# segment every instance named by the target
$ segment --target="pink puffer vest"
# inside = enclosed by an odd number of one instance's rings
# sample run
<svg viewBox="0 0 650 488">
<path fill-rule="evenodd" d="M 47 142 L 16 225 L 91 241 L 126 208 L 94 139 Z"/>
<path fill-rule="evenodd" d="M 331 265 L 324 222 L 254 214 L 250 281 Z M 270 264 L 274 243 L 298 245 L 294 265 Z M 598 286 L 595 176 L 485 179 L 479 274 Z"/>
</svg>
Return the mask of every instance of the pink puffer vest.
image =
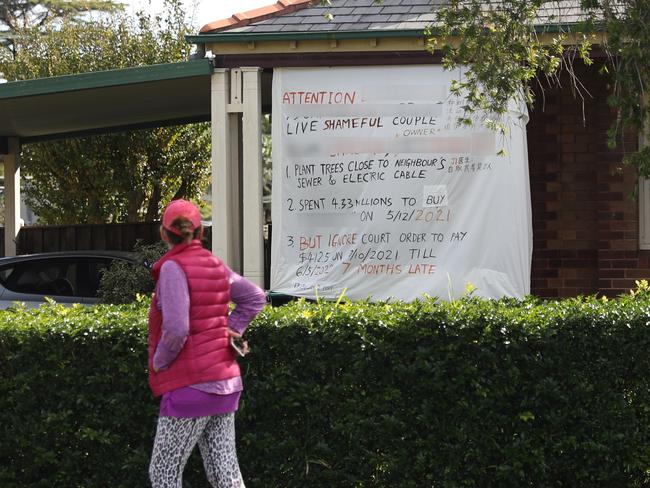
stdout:
<svg viewBox="0 0 650 488">
<path fill-rule="evenodd" d="M 203 248 L 197 239 L 188 244 L 177 244 L 153 265 L 152 275 L 157 283 L 161 266 L 168 260 L 173 260 L 181 266 L 188 280 L 190 303 L 190 317 L 189 334 L 185 343 L 179 354 L 166 371 L 153 372 L 153 357 L 162 333 L 162 314 L 158 309 L 155 295 L 153 296 L 149 314 L 149 338 L 148 342 L 149 364 L 149 384 L 155 397 L 175 389 L 199 383 L 227 379 L 239 376 L 240 372 L 234 353 L 229 345 L 228 328 L 228 318 L 230 298 L 230 286 L 228 272 L 219 259 Z"/>
</svg>

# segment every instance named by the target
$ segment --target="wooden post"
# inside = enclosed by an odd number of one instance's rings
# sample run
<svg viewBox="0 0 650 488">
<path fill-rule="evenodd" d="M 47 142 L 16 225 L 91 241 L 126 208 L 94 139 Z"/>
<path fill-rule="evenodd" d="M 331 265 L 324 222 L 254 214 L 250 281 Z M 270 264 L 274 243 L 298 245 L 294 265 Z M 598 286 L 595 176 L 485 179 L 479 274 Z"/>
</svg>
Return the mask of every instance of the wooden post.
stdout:
<svg viewBox="0 0 650 488">
<path fill-rule="evenodd" d="M 231 103 L 231 74 L 229 69 L 215 69 L 212 76 L 211 89 L 212 156 L 212 252 L 221 258 L 233 271 L 241 273 L 239 199 L 238 145 L 236 143 L 239 137 L 237 115 L 229 113 L 228 108 Z"/>
<path fill-rule="evenodd" d="M 18 138 L 9 138 L 8 143 L 8 154 L 3 156 L 4 165 L 5 205 L 5 217 L 4 234 L 5 256 L 16 256 L 16 240 L 20 227 L 20 142 Z"/>
<path fill-rule="evenodd" d="M 243 211 L 244 236 L 243 240 L 244 276 L 262 287 L 264 282 L 263 242 L 263 207 L 262 203 L 263 185 L 262 154 L 262 115 L 261 92 L 261 68 L 255 67 L 242 67 L 243 81 Z"/>
</svg>

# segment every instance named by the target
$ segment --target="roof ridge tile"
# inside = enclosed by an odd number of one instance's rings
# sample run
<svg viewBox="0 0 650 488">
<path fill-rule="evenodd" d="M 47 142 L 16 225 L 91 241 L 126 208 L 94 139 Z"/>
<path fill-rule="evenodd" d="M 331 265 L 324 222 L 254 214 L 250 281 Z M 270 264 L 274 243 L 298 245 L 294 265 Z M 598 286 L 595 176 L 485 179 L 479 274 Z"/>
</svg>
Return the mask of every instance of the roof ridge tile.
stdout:
<svg viewBox="0 0 650 488">
<path fill-rule="evenodd" d="M 261 7 L 241 13 L 237 13 L 228 18 L 215 21 L 207 24 L 202 27 L 200 31 L 203 34 L 243 27 L 253 22 L 257 22 L 298 10 L 309 6 L 315 0 L 279 0 L 273 4 Z"/>
</svg>

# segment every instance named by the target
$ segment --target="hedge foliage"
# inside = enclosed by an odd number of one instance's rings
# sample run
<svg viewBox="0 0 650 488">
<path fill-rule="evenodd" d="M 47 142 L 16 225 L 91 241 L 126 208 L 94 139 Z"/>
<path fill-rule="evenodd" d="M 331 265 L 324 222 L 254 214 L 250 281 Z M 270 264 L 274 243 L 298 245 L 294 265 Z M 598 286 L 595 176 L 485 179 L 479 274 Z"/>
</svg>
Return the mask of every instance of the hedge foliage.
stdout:
<svg viewBox="0 0 650 488">
<path fill-rule="evenodd" d="M 248 487 L 518 487 L 650 487 L 650 291 L 647 286 L 626 297 L 606 302 L 592 297 L 545 303 L 534 299 L 490 301 L 468 298 L 450 303 L 427 300 L 410 304 L 295 303 L 265 310 L 248 332 L 253 353 L 242 361 L 246 389 L 237 419 L 239 458 Z M 0 487 L 145 487 L 157 408 L 146 387 L 146 314 L 144 302 L 129 305 L 64 308 L 51 305 L 37 311 L 12 309 L 0 315 Z M 208 486 L 196 455 L 186 470 L 186 488 Z"/>
</svg>

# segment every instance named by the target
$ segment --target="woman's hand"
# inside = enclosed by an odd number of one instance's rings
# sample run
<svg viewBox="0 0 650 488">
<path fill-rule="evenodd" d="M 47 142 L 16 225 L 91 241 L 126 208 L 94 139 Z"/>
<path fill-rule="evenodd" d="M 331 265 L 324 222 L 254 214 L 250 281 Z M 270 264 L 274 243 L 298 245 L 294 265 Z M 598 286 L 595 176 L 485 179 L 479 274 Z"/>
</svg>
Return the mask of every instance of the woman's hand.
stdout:
<svg viewBox="0 0 650 488">
<path fill-rule="evenodd" d="M 250 351 L 250 349 L 247 341 L 242 341 L 242 334 L 234 330 L 229 328 L 228 331 L 229 340 L 234 339 L 240 341 L 242 351 L 244 355 L 248 354 Z"/>
</svg>

